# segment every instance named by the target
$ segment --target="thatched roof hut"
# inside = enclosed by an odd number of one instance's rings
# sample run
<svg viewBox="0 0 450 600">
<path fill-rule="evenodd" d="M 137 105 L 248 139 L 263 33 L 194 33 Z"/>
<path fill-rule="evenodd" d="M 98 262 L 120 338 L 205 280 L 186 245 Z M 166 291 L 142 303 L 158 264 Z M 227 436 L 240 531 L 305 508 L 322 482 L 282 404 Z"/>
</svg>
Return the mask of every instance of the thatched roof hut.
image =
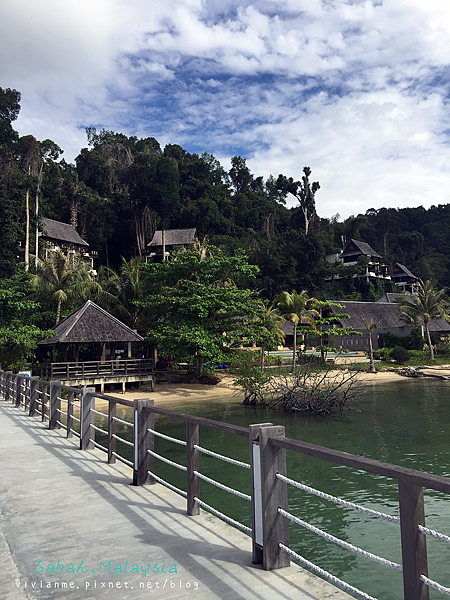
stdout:
<svg viewBox="0 0 450 600">
<path fill-rule="evenodd" d="M 137 333 L 131 329 L 112 315 L 90 300 L 88 300 L 83 305 L 62 321 L 58 326 L 54 328 L 56 335 L 52 338 L 38 342 L 39 345 L 69 344 L 92 343 L 111 343 L 134 342 L 142 342 L 143 338 Z"/>
</svg>

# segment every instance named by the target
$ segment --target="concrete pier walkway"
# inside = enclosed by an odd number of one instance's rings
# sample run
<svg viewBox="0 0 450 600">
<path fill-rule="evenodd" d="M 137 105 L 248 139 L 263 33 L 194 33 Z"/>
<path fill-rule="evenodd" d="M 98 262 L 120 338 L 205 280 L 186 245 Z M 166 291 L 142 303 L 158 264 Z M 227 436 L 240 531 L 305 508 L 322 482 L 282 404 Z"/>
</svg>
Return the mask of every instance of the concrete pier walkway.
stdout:
<svg viewBox="0 0 450 600">
<path fill-rule="evenodd" d="M 267 572 L 251 562 L 251 539 L 203 510 L 198 517 L 187 517 L 185 499 L 160 485 L 137 487 L 131 485 L 132 470 L 123 464 L 107 465 L 103 451 L 78 451 L 77 438 L 67 441 L 59 431 L 50 431 L 37 419 L 28 417 L 22 410 L 0 400 L 0 597 L 4 600 L 58 600 L 62 598 L 86 600 L 139 600 L 144 598 L 214 600 L 349 600 L 350 596 L 291 563 L 291 567 Z"/>
</svg>

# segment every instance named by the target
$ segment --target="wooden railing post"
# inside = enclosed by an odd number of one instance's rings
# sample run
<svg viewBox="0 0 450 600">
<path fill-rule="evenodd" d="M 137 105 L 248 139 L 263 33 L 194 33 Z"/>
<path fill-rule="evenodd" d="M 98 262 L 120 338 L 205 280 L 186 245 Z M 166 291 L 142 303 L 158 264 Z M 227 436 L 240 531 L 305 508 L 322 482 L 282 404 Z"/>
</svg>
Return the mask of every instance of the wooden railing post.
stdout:
<svg viewBox="0 0 450 600">
<path fill-rule="evenodd" d="M 117 403 L 110 400 L 108 408 L 108 464 L 116 464 L 116 458 L 114 454 L 116 451 L 116 439 L 112 436 L 116 435 L 116 427 L 117 423 L 115 420 L 116 415 Z"/>
<path fill-rule="evenodd" d="M 429 587 L 420 580 L 422 574 L 428 577 L 426 535 L 419 530 L 418 525 L 425 526 L 425 516 L 424 509 L 423 488 L 410 482 L 398 479 L 400 518 L 404 595 L 404 600 L 429 600 Z"/>
<path fill-rule="evenodd" d="M 59 394 L 61 393 L 61 389 L 59 381 L 50 381 L 50 395 L 49 418 L 49 429 L 60 429 L 61 427 L 57 421 L 60 420 L 61 416 L 59 411 L 61 410 L 61 402 L 59 398 Z"/>
<path fill-rule="evenodd" d="M 262 424 L 254 424 L 249 426 L 250 455 L 251 473 L 252 520 L 252 545 L 253 563 L 263 563 L 263 528 L 262 505 L 261 472 L 261 463 L 259 441 L 259 432 L 261 427 L 269 427 L 273 425 L 272 423 L 266 423 Z"/>
<path fill-rule="evenodd" d="M 67 433 L 66 438 L 72 438 L 74 434 L 73 433 L 73 420 L 74 422 L 73 416 L 74 408 L 73 404 L 75 396 L 75 392 L 71 391 L 68 391 L 67 401 L 68 399 L 67 408 Z"/>
<path fill-rule="evenodd" d="M 270 438 L 285 438 L 285 426 L 268 426 L 259 428 L 258 434 L 261 466 L 261 496 L 263 523 L 263 569 L 270 570 L 290 566 L 290 560 L 289 555 L 279 548 L 278 543 L 282 543 L 289 548 L 289 521 L 278 513 L 278 507 L 288 511 L 287 484 L 276 477 L 277 473 L 286 476 L 286 452 L 284 448 L 280 448 L 270 444 Z"/>
<path fill-rule="evenodd" d="M 95 387 L 84 387 L 81 394 L 80 431 L 80 450 L 89 450 L 95 447 L 91 440 L 95 440 L 95 429 L 90 426 L 95 424 L 95 413 L 90 410 L 91 408 L 95 410 Z"/>
<path fill-rule="evenodd" d="M 193 445 L 199 445 L 199 425 L 188 421 L 186 425 L 187 453 L 187 514 L 193 516 L 200 514 L 200 508 L 197 502 L 193 499 L 200 496 L 199 485 L 199 478 L 195 475 L 194 471 L 199 471 L 199 451 Z"/>
<path fill-rule="evenodd" d="M 37 402 L 39 398 L 38 390 L 40 381 L 39 377 L 30 377 L 30 397 L 29 412 L 29 416 L 32 417 L 35 415 L 36 411 Z"/>
<path fill-rule="evenodd" d="M 149 408 L 154 405 L 154 399 L 140 399 L 134 401 L 134 455 L 133 484 L 140 486 L 149 482 L 148 470 L 154 472 L 154 457 L 147 452 L 147 449 L 154 450 L 154 435 L 146 430 L 154 428 L 154 414 Z"/>
<path fill-rule="evenodd" d="M 44 422 L 47 415 L 47 405 L 48 399 L 47 395 L 49 392 L 49 384 L 45 382 L 42 386 L 42 394 L 41 398 L 42 404 L 41 408 L 42 412 L 41 419 Z"/>
<path fill-rule="evenodd" d="M 24 377 L 20 375 L 16 375 L 15 378 L 15 405 L 16 407 L 20 407 L 22 396 L 23 391 L 22 388 Z"/>
<path fill-rule="evenodd" d="M 11 401 L 12 396 L 11 394 L 12 376 L 13 375 L 12 371 L 7 371 L 5 374 L 5 387 L 6 385 L 5 392 L 5 401 Z"/>
</svg>

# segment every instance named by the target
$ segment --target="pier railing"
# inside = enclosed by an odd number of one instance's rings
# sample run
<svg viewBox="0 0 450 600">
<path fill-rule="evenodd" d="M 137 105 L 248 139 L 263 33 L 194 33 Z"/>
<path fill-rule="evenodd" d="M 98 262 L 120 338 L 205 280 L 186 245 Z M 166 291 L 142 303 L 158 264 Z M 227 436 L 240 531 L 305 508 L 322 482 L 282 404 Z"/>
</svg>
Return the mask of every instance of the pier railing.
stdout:
<svg viewBox="0 0 450 600">
<path fill-rule="evenodd" d="M 450 596 L 450 589 L 428 578 L 426 535 L 450 544 L 450 537 L 425 527 L 423 487 L 450 494 L 450 479 L 314 445 L 285 437 L 284 427 L 267 423 L 251 425 L 247 428 L 156 407 L 151 399 L 130 401 L 97 393 L 94 388 L 76 388 L 67 386 L 58 381 L 51 382 L 0 371 L 0 398 L 26 410 L 31 417 L 38 416 L 51 429 L 62 429 L 67 437 L 78 436 L 80 450 L 97 448 L 105 452 L 109 463 L 120 461 L 132 468 L 134 485 L 160 483 L 186 498 L 188 515 L 198 515 L 201 507 L 246 532 L 252 539 L 253 563 L 260 563 L 268 570 L 289 566 L 291 557 L 352 594 L 367 600 L 375 600 L 372 596 L 352 586 L 302 557 L 289 547 L 289 522 L 293 522 L 346 549 L 402 573 L 405 600 L 428 600 L 430 587 Z M 399 564 L 373 554 L 337 538 L 289 513 L 287 486 L 292 486 L 330 501 L 400 526 L 402 560 Z M 362 471 L 390 478 L 398 482 L 399 517 L 376 511 L 341 499 L 288 478 L 286 467 L 286 450 L 306 455 Z M 222 490 L 240 497 L 251 503 L 252 521 L 251 528 L 218 511 L 200 499 L 200 480 L 204 480 Z M 251 495 L 231 488 L 201 473 L 199 456 L 203 453 L 250 471 Z M 200 446 L 199 426 L 222 431 L 249 439 L 249 462 L 232 459 Z M 186 463 L 181 465 L 155 452 L 155 436 L 186 448 Z M 155 467 L 156 459 L 186 472 L 186 490 L 180 489 L 157 475 Z M 186 440 L 178 439 L 155 430 L 155 414 L 186 423 Z M 129 407 L 133 412 L 133 422 L 117 418 L 116 411 L 118 405 Z M 117 442 L 133 447 L 133 461 L 128 460 L 117 451 Z M 132 429 L 131 441 L 117 435 L 117 422 Z M 108 401 L 108 413 L 96 411 L 95 398 Z M 108 424 L 107 430 L 96 426 L 95 415 L 105 418 Z M 104 435 L 104 445 L 96 441 L 96 433 Z M 61 410 L 62 402 L 68 410 Z"/>
</svg>

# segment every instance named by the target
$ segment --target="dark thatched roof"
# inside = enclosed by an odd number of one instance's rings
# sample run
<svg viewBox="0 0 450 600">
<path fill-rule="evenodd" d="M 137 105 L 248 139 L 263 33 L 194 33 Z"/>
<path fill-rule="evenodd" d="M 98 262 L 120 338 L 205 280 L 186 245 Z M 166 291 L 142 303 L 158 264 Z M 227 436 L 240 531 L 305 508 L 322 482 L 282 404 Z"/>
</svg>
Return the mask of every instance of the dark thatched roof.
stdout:
<svg viewBox="0 0 450 600">
<path fill-rule="evenodd" d="M 349 256 L 356 256 L 362 254 L 371 257 L 382 258 L 369 244 L 357 240 L 351 239 L 344 250 L 340 255 L 340 259 Z"/>
<path fill-rule="evenodd" d="M 376 303 L 390 303 L 395 304 L 397 298 L 406 298 L 407 296 L 406 294 L 402 293 L 393 293 L 389 292 L 382 295 L 377 301 L 376 299 Z"/>
<path fill-rule="evenodd" d="M 42 221 L 42 237 L 61 241 L 81 246 L 90 246 L 87 242 L 81 238 L 74 228 L 69 224 L 64 223 L 45 218 Z"/>
<path fill-rule="evenodd" d="M 143 338 L 116 318 L 90 300 L 87 300 L 84 304 L 65 319 L 54 329 L 57 335 L 55 337 L 38 342 L 39 345 L 55 344 L 62 343 L 79 343 L 132 342 L 143 341 Z"/>
<path fill-rule="evenodd" d="M 165 242 L 166 246 L 175 245 L 187 245 L 192 243 L 196 234 L 196 228 L 188 228 L 184 229 L 169 229 L 165 230 Z M 154 235 L 152 240 L 147 246 L 162 246 L 162 230 L 157 230 Z"/>
<path fill-rule="evenodd" d="M 407 267 L 399 263 L 396 263 L 393 268 L 393 279 L 397 279 L 397 278 L 406 276 L 413 279 L 417 281 L 418 279 Z"/>
<path fill-rule="evenodd" d="M 364 320 L 369 321 L 370 318 L 376 324 L 378 329 L 386 329 L 399 328 L 409 326 L 407 322 L 402 319 L 402 313 L 396 303 L 386 302 L 359 302 L 340 300 L 338 303 L 344 307 L 341 309 L 331 309 L 336 313 L 345 313 L 349 314 L 350 318 L 342 318 L 340 321 L 344 327 L 352 326 L 356 330 L 365 330 Z M 443 319 L 436 319 L 429 322 L 429 330 L 444 333 L 450 333 L 450 324 Z M 395 294 L 395 298 L 401 296 L 401 294 Z"/>
</svg>

